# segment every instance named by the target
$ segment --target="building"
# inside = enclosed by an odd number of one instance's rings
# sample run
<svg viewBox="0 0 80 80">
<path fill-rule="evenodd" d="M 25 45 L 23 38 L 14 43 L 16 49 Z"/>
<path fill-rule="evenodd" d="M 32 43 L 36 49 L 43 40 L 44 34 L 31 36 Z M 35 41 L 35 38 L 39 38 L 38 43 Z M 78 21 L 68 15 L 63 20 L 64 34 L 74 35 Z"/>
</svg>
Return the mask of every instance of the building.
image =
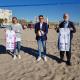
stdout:
<svg viewBox="0 0 80 80">
<path fill-rule="evenodd" d="M 7 18 L 10 23 L 12 19 L 12 10 L 4 9 L 0 9 L 0 19 L 4 19 Z"/>
</svg>

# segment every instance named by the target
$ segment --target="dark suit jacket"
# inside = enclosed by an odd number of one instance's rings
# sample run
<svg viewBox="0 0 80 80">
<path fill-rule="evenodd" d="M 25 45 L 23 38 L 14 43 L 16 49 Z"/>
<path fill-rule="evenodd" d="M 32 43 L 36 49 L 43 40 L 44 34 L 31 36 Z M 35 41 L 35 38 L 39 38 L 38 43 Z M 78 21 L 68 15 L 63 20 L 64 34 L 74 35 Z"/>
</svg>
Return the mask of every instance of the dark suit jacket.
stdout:
<svg viewBox="0 0 80 80">
<path fill-rule="evenodd" d="M 75 29 L 73 22 L 69 21 L 68 28 L 72 28 L 73 30 L 70 31 L 70 39 L 74 38 L 73 37 L 73 33 L 77 32 L 76 31 L 76 27 Z M 59 28 L 63 28 L 64 28 L 65 23 L 64 22 L 66 21 L 64 21 L 60 23 L 59 26 L 59 27 L 57 30 L 58 33 L 59 31 Z"/>
<path fill-rule="evenodd" d="M 36 36 L 36 40 L 42 39 L 43 40 L 47 40 L 48 27 L 47 23 L 44 22 L 42 26 L 42 32 L 43 30 L 45 34 L 43 35 L 45 36 L 41 36 L 41 37 L 37 35 Z M 40 22 L 39 22 L 35 24 L 35 33 L 37 34 L 40 29 Z"/>
<path fill-rule="evenodd" d="M 73 30 L 70 31 L 70 50 L 69 50 L 71 53 L 71 41 L 73 37 L 73 33 L 77 32 L 76 31 L 76 27 L 75 29 L 73 22 L 69 21 L 68 28 L 72 28 Z M 57 30 L 58 33 L 59 31 L 59 28 L 63 28 L 64 28 L 64 24 L 66 24 L 64 22 L 66 21 L 64 21 L 60 23 L 59 26 L 59 27 Z M 59 38 L 58 40 L 58 50 L 59 48 Z"/>
</svg>

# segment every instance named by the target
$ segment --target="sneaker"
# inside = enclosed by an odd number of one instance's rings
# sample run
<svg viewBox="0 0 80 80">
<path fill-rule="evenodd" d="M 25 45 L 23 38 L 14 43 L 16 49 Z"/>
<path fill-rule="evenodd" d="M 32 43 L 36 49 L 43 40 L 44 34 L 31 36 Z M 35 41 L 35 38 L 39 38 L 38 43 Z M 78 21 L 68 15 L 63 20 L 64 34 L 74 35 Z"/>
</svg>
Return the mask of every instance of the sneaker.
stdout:
<svg viewBox="0 0 80 80">
<path fill-rule="evenodd" d="M 18 55 L 18 58 L 21 59 L 21 57 L 22 56 Z"/>
<path fill-rule="evenodd" d="M 47 61 L 47 57 L 46 56 L 42 58 L 44 58 L 44 61 Z"/>
<path fill-rule="evenodd" d="M 13 60 L 17 60 L 15 59 L 17 58 L 15 54 L 13 57 Z"/>
<path fill-rule="evenodd" d="M 41 59 L 41 57 L 38 57 L 37 61 L 40 61 Z"/>
</svg>

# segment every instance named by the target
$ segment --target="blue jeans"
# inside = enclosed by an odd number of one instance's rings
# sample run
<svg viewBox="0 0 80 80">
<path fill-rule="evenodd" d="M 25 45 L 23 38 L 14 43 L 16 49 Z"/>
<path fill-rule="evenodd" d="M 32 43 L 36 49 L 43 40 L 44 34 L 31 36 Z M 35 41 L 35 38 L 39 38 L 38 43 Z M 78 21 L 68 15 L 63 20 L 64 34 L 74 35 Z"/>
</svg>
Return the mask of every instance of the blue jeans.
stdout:
<svg viewBox="0 0 80 80">
<path fill-rule="evenodd" d="M 41 40 L 41 39 L 37 41 L 38 45 L 38 55 L 39 57 L 44 56 L 46 56 L 46 41 L 45 40 Z"/>
<path fill-rule="evenodd" d="M 13 52 L 15 56 L 17 53 L 16 52 L 17 50 L 18 54 L 20 53 L 21 43 L 22 42 L 18 41 L 15 43 L 15 48 Z"/>
</svg>

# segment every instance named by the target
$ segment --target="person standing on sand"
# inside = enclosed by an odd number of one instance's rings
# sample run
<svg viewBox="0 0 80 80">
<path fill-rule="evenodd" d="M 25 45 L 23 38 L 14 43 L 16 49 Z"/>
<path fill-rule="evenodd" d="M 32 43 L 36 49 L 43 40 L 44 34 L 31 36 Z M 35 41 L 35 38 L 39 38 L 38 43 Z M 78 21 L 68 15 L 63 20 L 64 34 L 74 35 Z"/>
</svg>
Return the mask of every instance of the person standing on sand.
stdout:
<svg viewBox="0 0 80 80">
<path fill-rule="evenodd" d="M 35 30 L 36 38 L 38 45 L 38 57 L 37 61 L 40 61 L 42 56 L 43 56 L 44 61 L 47 61 L 46 54 L 46 43 L 48 30 L 48 26 L 47 23 L 44 22 L 44 18 L 43 15 L 39 15 L 39 22 L 35 24 Z M 42 53 L 43 53 L 43 54 L 42 55 Z"/>
<path fill-rule="evenodd" d="M 76 31 L 75 27 L 74 26 L 73 22 L 69 21 L 69 16 L 66 12 L 63 17 L 63 18 L 65 20 L 60 23 L 58 28 L 56 28 L 57 33 L 59 33 L 61 28 L 68 28 L 70 31 L 70 40 L 69 45 L 70 43 L 69 50 L 67 52 L 66 50 L 64 51 L 60 50 L 59 44 L 60 40 L 59 42 L 59 36 L 58 39 L 58 47 L 60 51 L 60 64 L 62 62 L 64 57 L 64 53 L 66 52 L 67 61 L 66 62 L 67 65 L 71 65 L 71 42 L 73 37 L 73 33 L 77 32 Z"/>
<path fill-rule="evenodd" d="M 14 17 L 12 19 L 12 30 L 14 30 L 16 34 L 16 40 L 15 44 L 14 55 L 13 59 L 15 60 L 17 57 L 17 55 L 20 60 L 21 58 L 20 53 L 19 55 L 20 51 L 21 45 L 21 34 L 23 29 L 22 28 L 21 24 L 19 24 L 17 19 L 18 18 Z M 17 51 L 18 53 L 16 53 L 16 49 Z"/>
</svg>

